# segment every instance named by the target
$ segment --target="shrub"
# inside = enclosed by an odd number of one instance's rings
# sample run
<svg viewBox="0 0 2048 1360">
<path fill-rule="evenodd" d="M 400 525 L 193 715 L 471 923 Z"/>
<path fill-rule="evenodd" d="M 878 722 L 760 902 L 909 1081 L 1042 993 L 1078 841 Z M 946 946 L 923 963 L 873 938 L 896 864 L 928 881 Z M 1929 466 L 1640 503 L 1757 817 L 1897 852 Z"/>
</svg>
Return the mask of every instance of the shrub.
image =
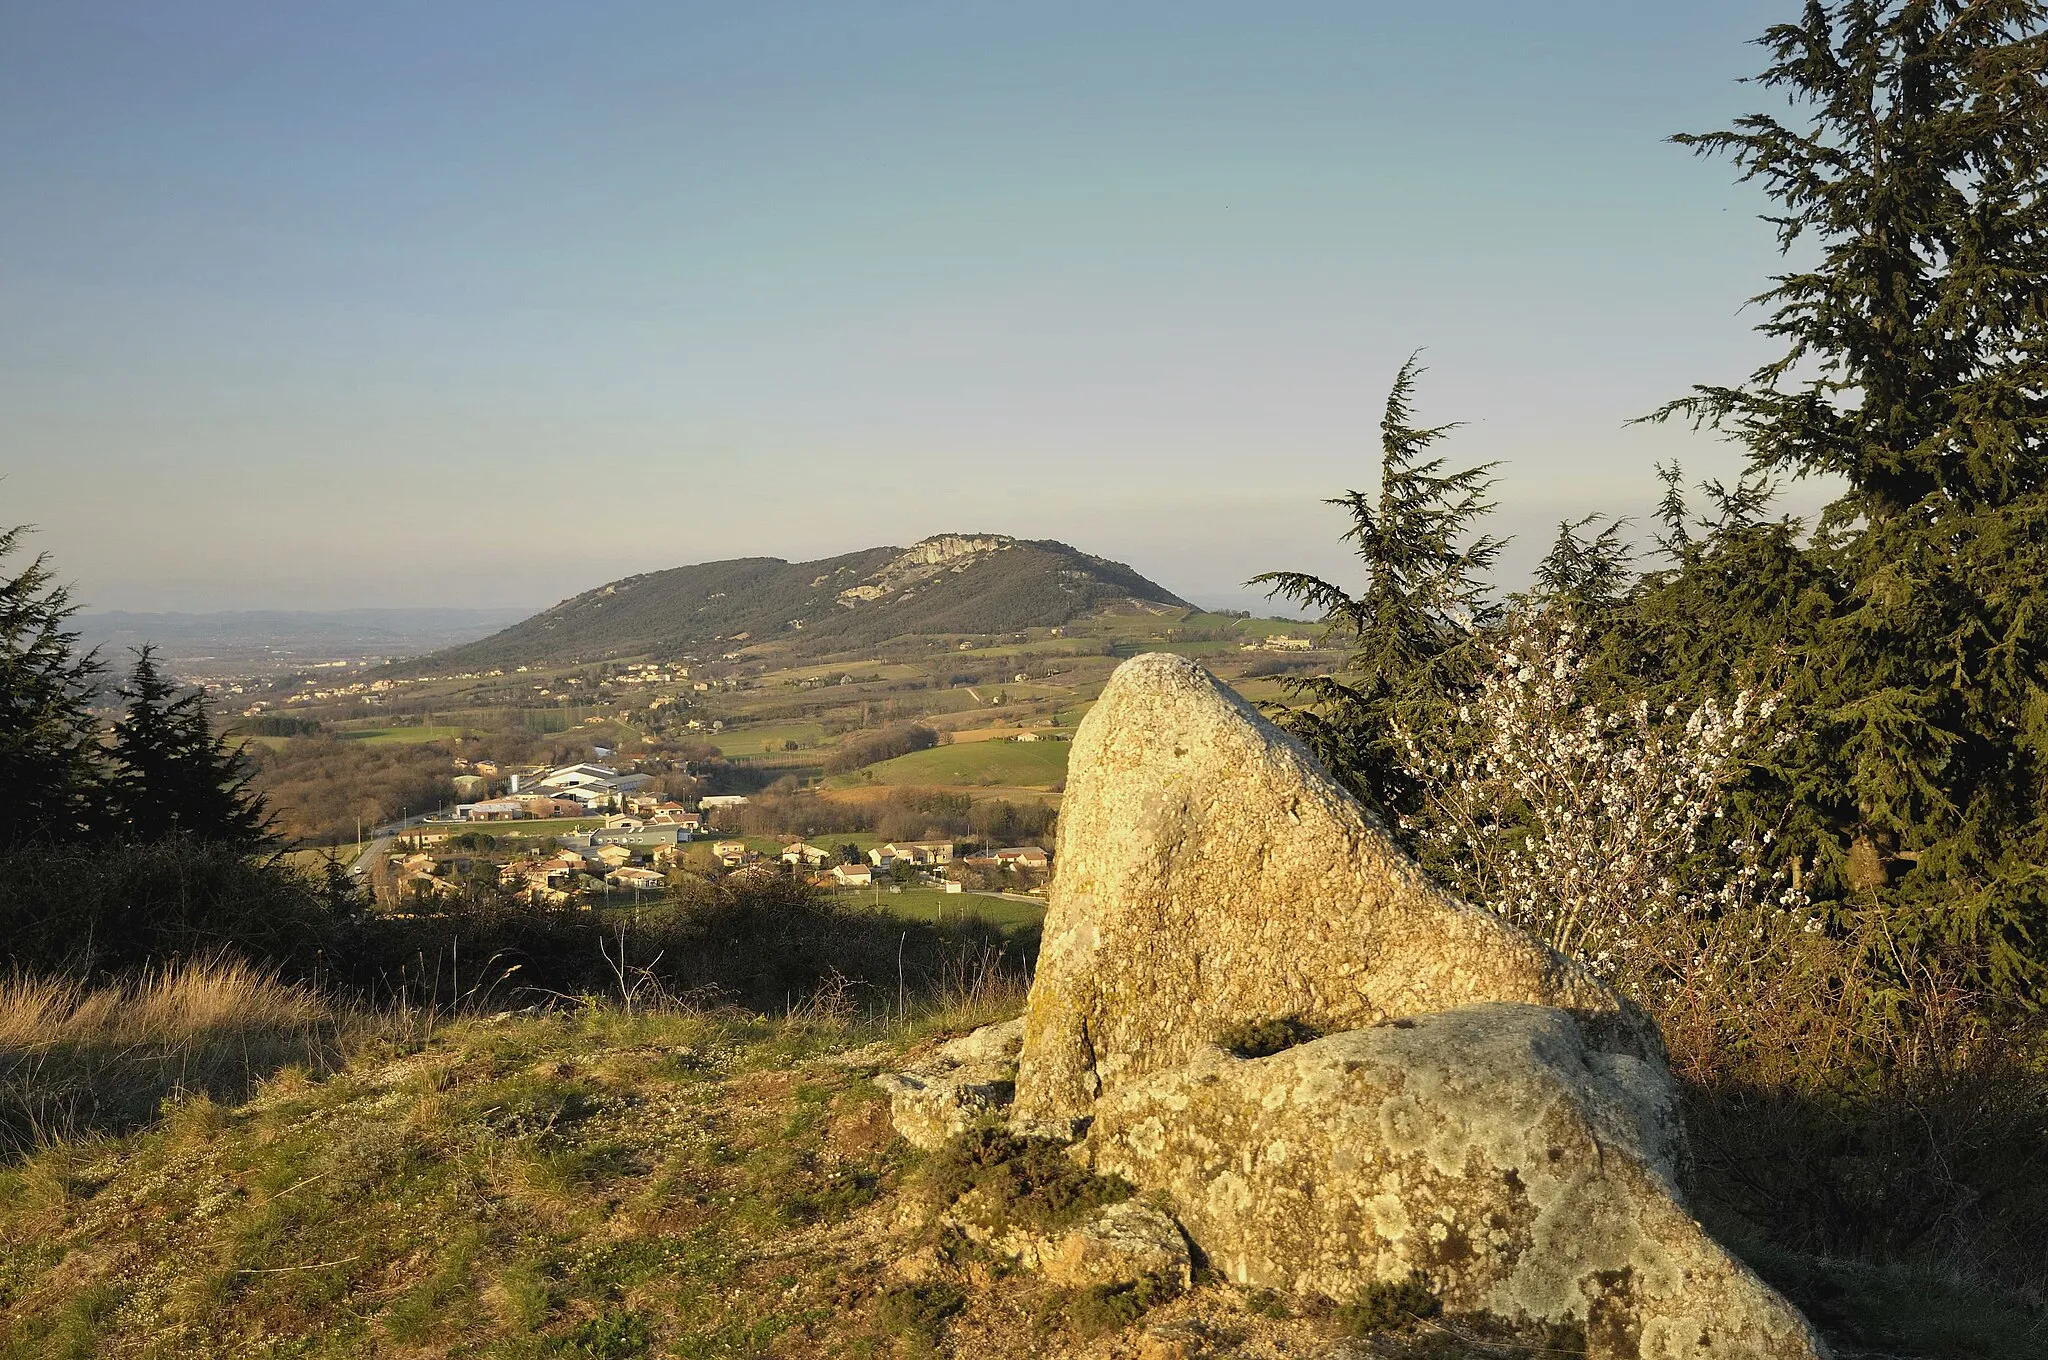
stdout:
<svg viewBox="0 0 2048 1360">
<path fill-rule="evenodd" d="M 829 985 L 875 1006 L 894 1006 L 900 996 L 931 991 L 959 973 L 965 961 L 994 957 L 1014 972 L 1035 954 L 1035 934 L 1010 935 L 972 918 L 913 923 L 819 890 L 793 877 L 732 877 L 711 881 L 685 874 L 673 878 L 669 897 L 628 913 L 533 905 L 492 890 L 445 904 L 439 916 L 363 919 L 352 926 L 337 948 L 338 968 L 348 984 L 373 997 L 397 992 L 420 1002 L 545 1000 L 561 996 L 683 997 L 780 1012 Z"/>
<path fill-rule="evenodd" d="M 1320 1031 L 1297 1017 L 1236 1022 L 1219 1031 L 1215 1039 L 1216 1045 L 1241 1058 L 1252 1059 L 1266 1057 L 1320 1037 Z"/>
<path fill-rule="evenodd" d="M 1362 1338 L 1381 1332 L 1401 1329 L 1418 1320 L 1433 1318 L 1441 1312 L 1441 1303 L 1429 1286 L 1427 1279 L 1419 1272 L 1413 1272 L 1404 1280 L 1393 1282 L 1376 1282 L 1352 1300 L 1339 1306 L 1335 1315 L 1339 1327 L 1349 1336 Z"/>
<path fill-rule="evenodd" d="M 918 1349 L 928 1349 L 936 1343 L 945 1321 L 963 1310 L 966 1298 L 959 1291 L 942 1283 L 929 1282 L 893 1286 L 883 1292 L 875 1320 L 885 1334 L 905 1339 Z"/>
<path fill-rule="evenodd" d="M 1148 1275 L 1137 1281 L 1092 1286 L 1065 1297 L 1060 1312 L 1068 1328 L 1084 1338 L 1104 1335 L 1127 1327 L 1152 1308 L 1171 1300 L 1179 1292 L 1174 1282 Z"/>
<path fill-rule="evenodd" d="M 297 978 L 314 977 L 330 960 L 343 933 L 361 914 L 365 901 L 346 875 L 336 870 L 308 873 L 225 846 L 173 839 L 147 844 L 76 845 L 17 853 L 0 861 L 0 960 L 21 971 L 89 975 L 226 955 L 264 963 Z"/>
<path fill-rule="evenodd" d="M 991 1126 L 973 1128 L 946 1143 L 928 1167 L 926 1185 L 939 1201 L 951 1203 L 974 1191 L 984 1196 L 991 1227 L 1012 1224 L 1045 1230 L 1070 1226 L 1095 1210 L 1128 1199 L 1135 1191 L 1122 1178 L 1092 1174 L 1068 1155 L 1065 1146 L 1055 1140 L 1014 1135 Z"/>
</svg>

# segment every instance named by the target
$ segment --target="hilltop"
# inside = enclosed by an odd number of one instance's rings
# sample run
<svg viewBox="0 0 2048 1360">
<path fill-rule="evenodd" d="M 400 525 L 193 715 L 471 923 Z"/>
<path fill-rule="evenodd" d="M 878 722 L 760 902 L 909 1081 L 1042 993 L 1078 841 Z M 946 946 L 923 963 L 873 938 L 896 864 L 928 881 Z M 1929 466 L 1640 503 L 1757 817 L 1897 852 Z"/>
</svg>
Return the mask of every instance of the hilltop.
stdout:
<svg viewBox="0 0 2048 1360">
<path fill-rule="evenodd" d="M 1064 625 L 1078 618 L 1116 610 L 1152 612 L 1188 608 L 1185 601 L 1124 565 L 1059 543 L 988 534 L 946 534 L 925 539 L 907 549 L 885 546 L 799 564 L 772 557 L 731 559 L 632 576 L 589 590 L 484 639 L 438 652 L 409 664 L 409 671 L 441 672 L 571 664 L 627 656 L 667 656 L 779 638 L 801 642 L 805 651 L 851 650 L 907 635 L 1000 633 Z"/>
</svg>

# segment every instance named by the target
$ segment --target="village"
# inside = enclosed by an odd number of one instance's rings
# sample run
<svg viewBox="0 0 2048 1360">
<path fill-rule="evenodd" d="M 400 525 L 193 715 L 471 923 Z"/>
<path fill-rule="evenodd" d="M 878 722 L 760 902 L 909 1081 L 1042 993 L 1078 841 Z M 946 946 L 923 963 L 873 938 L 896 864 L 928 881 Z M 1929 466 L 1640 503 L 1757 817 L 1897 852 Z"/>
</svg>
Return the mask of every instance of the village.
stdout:
<svg viewBox="0 0 2048 1360">
<path fill-rule="evenodd" d="M 531 905 L 590 908 L 618 897 L 636 899 L 667 892 L 675 875 L 800 877 L 820 889 L 925 890 L 949 895 L 988 894 L 1042 896 L 1051 868 L 1051 853 L 1037 845 L 984 847 L 952 840 L 890 841 L 865 847 L 861 836 L 831 846 L 801 837 L 768 840 L 740 834 L 736 817 L 753 801 L 744 794 L 705 794 L 688 806 L 652 789 L 653 776 L 591 763 L 511 772 L 505 794 L 456 805 L 451 814 L 422 819 L 397 839 L 380 876 L 396 904 L 418 910 L 456 899 L 480 884 L 493 884 Z M 465 777 L 483 781 L 499 771 L 494 767 Z"/>
</svg>

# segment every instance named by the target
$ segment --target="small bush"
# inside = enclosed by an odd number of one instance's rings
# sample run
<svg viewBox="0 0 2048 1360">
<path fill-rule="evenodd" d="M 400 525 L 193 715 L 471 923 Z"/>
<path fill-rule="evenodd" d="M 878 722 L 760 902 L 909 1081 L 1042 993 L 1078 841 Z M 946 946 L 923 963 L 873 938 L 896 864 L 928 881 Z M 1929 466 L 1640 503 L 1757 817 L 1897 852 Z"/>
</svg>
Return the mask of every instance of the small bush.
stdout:
<svg viewBox="0 0 2048 1360">
<path fill-rule="evenodd" d="M 1382 1332 L 1400 1330 L 1418 1320 L 1433 1318 L 1441 1312 L 1441 1303 L 1429 1286 L 1427 1279 L 1416 1271 L 1406 1279 L 1396 1282 L 1376 1282 L 1351 1301 L 1339 1306 L 1334 1317 L 1345 1335 L 1361 1338 Z"/>
<path fill-rule="evenodd" d="M 1171 1281 L 1149 1276 L 1138 1281 L 1090 1287 L 1068 1296 L 1061 1311 L 1067 1328 L 1083 1338 L 1104 1335 L 1127 1327 L 1152 1308 L 1171 1300 L 1179 1292 Z"/>
<path fill-rule="evenodd" d="M 877 1324 L 886 1335 L 909 1341 L 918 1349 L 928 1349 L 936 1343 L 946 1321 L 964 1309 L 966 1299 L 959 1291 L 941 1283 L 895 1285 L 883 1293 L 877 1313 Z"/>
<path fill-rule="evenodd" d="M 1243 1021 L 1224 1027 L 1216 1036 L 1215 1044 L 1241 1058 L 1252 1059 L 1267 1057 L 1322 1036 L 1319 1030 L 1297 1017 Z"/>
<path fill-rule="evenodd" d="M 949 1203 L 977 1190 L 987 1199 L 994 1226 L 1013 1223 L 1042 1230 L 1070 1226 L 1094 1210 L 1130 1198 L 1134 1188 L 1120 1178 L 1096 1176 L 1069 1157 L 1063 1145 L 1051 1139 L 1016 1136 L 995 1127 L 980 1127 L 951 1140 L 935 1157 L 927 1173 L 927 1184 L 936 1198 Z"/>
</svg>

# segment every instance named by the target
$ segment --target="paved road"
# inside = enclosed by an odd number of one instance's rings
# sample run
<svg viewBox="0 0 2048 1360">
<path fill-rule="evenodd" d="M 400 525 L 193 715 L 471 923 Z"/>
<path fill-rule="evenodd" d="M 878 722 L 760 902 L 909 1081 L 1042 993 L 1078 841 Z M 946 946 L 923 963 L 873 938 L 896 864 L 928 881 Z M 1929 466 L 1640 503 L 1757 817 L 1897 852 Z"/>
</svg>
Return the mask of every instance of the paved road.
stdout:
<svg viewBox="0 0 2048 1360">
<path fill-rule="evenodd" d="M 350 867 L 350 872 L 359 877 L 368 878 L 370 868 L 378 856 L 388 854 L 392 839 L 407 830 L 426 823 L 435 814 L 419 814 L 372 829 L 372 839 Z"/>
</svg>

